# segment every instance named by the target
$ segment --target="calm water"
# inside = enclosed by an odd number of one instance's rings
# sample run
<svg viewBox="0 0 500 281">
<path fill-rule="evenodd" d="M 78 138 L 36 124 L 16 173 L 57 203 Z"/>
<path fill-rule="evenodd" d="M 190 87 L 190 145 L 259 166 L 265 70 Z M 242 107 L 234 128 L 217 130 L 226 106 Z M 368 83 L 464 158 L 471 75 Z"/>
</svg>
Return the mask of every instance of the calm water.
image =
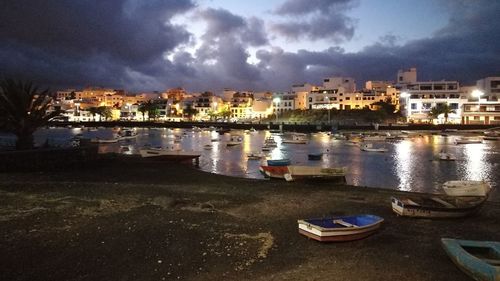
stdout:
<svg viewBox="0 0 500 281">
<path fill-rule="evenodd" d="M 266 137 L 273 136 L 279 145 L 267 154 L 266 159 L 290 158 L 294 165 L 310 165 L 327 167 L 334 166 L 344 166 L 348 168 L 347 181 L 351 185 L 377 187 L 419 192 L 441 192 L 440 185 L 447 180 L 485 180 L 498 187 L 500 180 L 500 141 L 485 141 L 481 144 L 454 145 L 454 141 L 459 135 L 444 137 L 439 135 L 417 134 L 404 140 L 389 142 L 374 142 L 375 147 L 384 147 L 388 149 L 387 153 L 367 152 L 362 151 L 356 146 L 350 146 L 346 141 L 334 140 L 331 136 L 321 133 L 308 135 L 309 144 L 285 144 L 281 141 L 289 136 L 273 135 L 266 130 L 253 133 L 235 130 L 230 133 L 243 136 L 243 144 L 227 148 L 226 143 L 230 137 L 229 133 L 221 136 L 216 132 L 205 131 L 199 132 L 181 129 L 158 129 L 136 128 L 139 135 L 136 139 L 122 141 L 112 144 L 104 144 L 100 146 L 101 152 L 117 152 L 126 148 L 128 153 L 138 153 L 138 149 L 145 145 L 182 148 L 181 149 L 201 151 L 200 170 L 232 176 L 265 179 L 259 171 L 261 160 L 247 160 L 246 154 L 252 152 L 260 152 Z M 98 130 L 57 128 L 39 130 L 36 134 L 37 143 L 43 143 L 47 138 L 50 144 L 65 144 L 70 137 L 80 133 L 85 137 L 112 138 L 113 129 L 96 129 Z M 432 160 L 443 149 L 456 155 L 457 161 L 448 162 Z M 321 161 L 309 161 L 307 155 L 318 152 L 325 153 Z M 494 201 L 500 201 L 500 193 L 496 187 L 491 196 Z M 212 144 L 214 148 L 207 150 L 203 148 L 208 144 Z M 3 141 L 9 140 L 4 136 Z"/>
</svg>

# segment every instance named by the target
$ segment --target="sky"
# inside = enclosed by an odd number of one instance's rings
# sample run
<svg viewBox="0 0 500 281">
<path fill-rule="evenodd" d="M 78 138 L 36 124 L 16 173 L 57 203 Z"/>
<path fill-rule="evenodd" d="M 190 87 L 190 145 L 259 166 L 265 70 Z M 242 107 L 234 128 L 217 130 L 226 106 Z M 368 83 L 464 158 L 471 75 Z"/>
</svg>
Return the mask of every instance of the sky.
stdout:
<svg viewBox="0 0 500 281">
<path fill-rule="evenodd" d="M 219 92 L 224 88 L 260 91 L 289 91 L 292 84 L 307 83 L 320 84 L 323 78 L 335 76 L 353 77 L 361 88 L 367 80 L 394 80 L 399 69 L 417 67 L 419 81 L 438 80 L 457 80 L 463 85 L 474 85 L 476 80 L 490 76 L 500 76 L 500 0 L 255 0 L 251 1 L 217 0 L 115 0 L 111 1 L 91 0 L 0 0 L 0 77 L 29 80 L 52 89 L 77 88 L 97 86 L 135 91 L 162 91 L 174 87 L 183 87 L 190 91 L 209 91 Z"/>
</svg>

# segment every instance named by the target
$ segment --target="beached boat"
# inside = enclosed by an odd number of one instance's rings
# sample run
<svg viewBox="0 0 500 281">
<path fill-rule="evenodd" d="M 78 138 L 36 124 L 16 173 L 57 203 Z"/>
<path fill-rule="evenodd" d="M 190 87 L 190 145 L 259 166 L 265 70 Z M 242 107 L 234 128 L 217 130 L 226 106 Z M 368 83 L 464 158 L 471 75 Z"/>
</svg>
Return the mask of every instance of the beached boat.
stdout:
<svg viewBox="0 0 500 281">
<path fill-rule="evenodd" d="M 486 200 L 487 196 L 467 196 L 459 197 L 439 195 L 432 195 L 430 196 L 412 196 L 401 198 L 392 197 L 391 201 L 392 203 L 392 210 L 397 214 L 403 216 L 426 218 L 454 218 L 463 217 L 474 213 L 478 211 Z"/>
<path fill-rule="evenodd" d="M 284 176 L 287 181 L 308 180 L 339 180 L 345 181 L 346 168 L 342 167 L 329 168 L 325 168 L 314 166 L 304 166 L 290 165 L 287 166 L 288 172 Z"/>
<path fill-rule="evenodd" d="M 269 166 L 287 166 L 291 164 L 291 163 L 290 159 L 277 159 L 273 160 L 267 160 L 268 167 Z"/>
<path fill-rule="evenodd" d="M 441 242 L 444 249 L 453 262 L 465 273 L 475 280 L 482 281 L 500 281 L 500 242 L 490 241 L 480 241 L 462 240 L 446 238 L 442 238 Z"/>
<path fill-rule="evenodd" d="M 455 161 L 456 159 L 456 158 L 453 154 L 446 152 L 440 152 L 438 156 L 438 159 L 441 161 Z"/>
<path fill-rule="evenodd" d="M 259 170 L 266 176 L 272 178 L 284 179 L 284 175 L 289 172 L 288 171 L 287 166 L 267 166 L 263 165 L 259 167 Z"/>
<path fill-rule="evenodd" d="M 490 190 L 491 190 L 491 186 L 487 182 L 483 181 L 446 181 L 442 187 L 445 193 L 449 196 L 487 196 Z"/>
<path fill-rule="evenodd" d="M 362 151 L 373 152 L 387 152 L 388 150 L 388 149 L 380 147 L 378 148 L 374 147 L 372 143 L 363 143 L 360 147 L 360 148 Z"/>
<path fill-rule="evenodd" d="M 158 148 L 144 148 L 139 150 L 140 154 L 143 158 L 148 158 L 161 160 L 176 161 L 191 160 L 200 157 L 201 153 L 196 151 L 184 151 L 186 150 L 167 148 L 168 149 Z"/>
<path fill-rule="evenodd" d="M 351 216 L 345 216 L 325 218 L 311 219 L 298 220 L 298 225 L 299 233 L 315 240 L 323 242 L 342 241 L 351 241 L 365 238 L 374 233 L 379 229 L 384 219 L 374 215 L 355 215 Z"/>
<path fill-rule="evenodd" d="M 323 156 L 323 153 L 312 153 L 308 154 L 308 160 L 321 160 Z"/>
<path fill-rule="evenodd" d="M 458 145 L 459 144 L 477 144 L 482 143 L 482 140 L 477 138 L 457 138 L 454 143 Z"/>
</svg>

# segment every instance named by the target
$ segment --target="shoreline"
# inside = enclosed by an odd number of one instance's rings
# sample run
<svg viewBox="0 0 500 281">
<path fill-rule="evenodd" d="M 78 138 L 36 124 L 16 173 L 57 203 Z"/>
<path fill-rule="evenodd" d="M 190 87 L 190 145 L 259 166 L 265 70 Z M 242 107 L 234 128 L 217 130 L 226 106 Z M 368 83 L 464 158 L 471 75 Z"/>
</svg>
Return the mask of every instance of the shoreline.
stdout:
<svg viewBox="0 0 500 281">
<path fill-rule="evenodd" d="M 500 212 L 500 202 L 487 202 L 478 215 L 456 220 L 434 220 L 402 218 L 391 212 L 389 195 L 402 193 L 386 189 L 340 185 L 297 183 L 238 178 L 212 174 L 186 166 L 158 162 L 136 161 L 127 165 L 110 165 L 114 159 L 77 171 L 0 174 L 0 224 L 0 252 L 0 280 L 275 280 L 332 280 L 379 280 L 396 279 L 403 280 L 470 280 L 452 262 L 441 248 L 439 238 L 444 237 L 483 240 L 499 240 L 500 226 L 497 222 Z M 323 244 L 306 238 L 297 232 L 297 219 L 354 213 L 371 213 L 386 219 L 380 231 L 366 239 L 352 242 Z"/>
</svg>

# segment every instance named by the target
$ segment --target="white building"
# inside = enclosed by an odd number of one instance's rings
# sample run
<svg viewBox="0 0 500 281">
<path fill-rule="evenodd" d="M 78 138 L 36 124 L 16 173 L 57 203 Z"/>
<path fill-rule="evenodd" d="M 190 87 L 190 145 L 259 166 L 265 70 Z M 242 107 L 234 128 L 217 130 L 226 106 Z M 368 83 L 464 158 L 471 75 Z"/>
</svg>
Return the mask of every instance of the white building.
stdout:
<svg viewBox="0 0 500 281">
<path fill-rule="evenodd" d="M 500 124 L 500 104 L 499 100 L 500 94 L 500 77 L 488 77 L 483 79 L 478 80 L 475 87 L 463 87 L 465 93 L 467 93 L 468 101 L 463 104 L 463 109 L 462 124 Z"/>
</svg>

